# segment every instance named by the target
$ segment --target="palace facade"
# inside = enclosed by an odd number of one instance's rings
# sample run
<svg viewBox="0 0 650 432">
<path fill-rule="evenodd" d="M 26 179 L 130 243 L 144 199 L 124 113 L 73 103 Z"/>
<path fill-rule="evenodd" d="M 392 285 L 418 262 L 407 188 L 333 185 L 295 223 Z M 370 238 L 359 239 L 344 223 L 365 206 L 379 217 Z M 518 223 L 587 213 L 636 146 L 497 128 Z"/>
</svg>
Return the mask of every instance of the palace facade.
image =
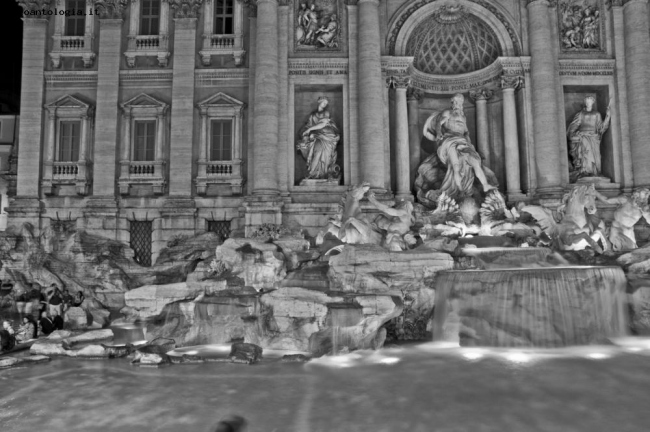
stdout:
<svg viewBox="0 0 650 432">
<path fill-rule="evenodd" d="M 469 137 L 509 201 L 557 202 L 573 182 L 592 182 L 607 196 L 650 185 L 650 20 L 647 0 L 53 0 L 17 0 L 25 10 L 22 87 L 15 194 L 8 209 L 10 226 L 30 222 L 39 230 L 82 229 L 131 244 L 140 263 L 148 266 L 173 237 L 211 230 L 226 236 L 233 230 L 251 230 L 266 222 L 317 231 L 337 209 L 338 201 L 349 186 L 367 180 L 381 200 L 414 199 L 418 165 L 437 149 L 423 134 L 430 116 L 448 108 L 451 95 L 463 93 Z M 599 170 L 576 179 L 580 148 L 567 133 L 588 97 L 607 127 L 598 129 Z M 326 116 L 331 127 L 327 140 L 329 165 L 318 171 L 310 145 L 323 134 L 307 128 Z"/>
</svg>

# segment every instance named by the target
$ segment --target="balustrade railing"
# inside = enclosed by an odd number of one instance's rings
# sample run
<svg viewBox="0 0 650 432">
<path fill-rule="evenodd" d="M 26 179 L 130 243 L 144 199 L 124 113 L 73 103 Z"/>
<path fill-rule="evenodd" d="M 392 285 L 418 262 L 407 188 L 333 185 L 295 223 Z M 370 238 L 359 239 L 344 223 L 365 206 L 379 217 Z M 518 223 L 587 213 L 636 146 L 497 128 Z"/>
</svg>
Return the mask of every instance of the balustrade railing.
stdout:
<svg viewBox="0 0 650 432">
<path fill-rule="evenodd" d="M 131 162 L 129 172 L 131 176 L 155 176 L 155 166 L 154 162 Z"/>
<path fill-rule="evenodd" d="M 160 35 L 145 35 L 147 36 L 139 35 L 141 36 L 136 36 L 135 41 L 135 46 L 136 50 L 152 50 L 160 48 Z"/>
<path fill-rule="evenodd" d="M 83 50 L 85 47 L 85 36 L 62 36 L 60 40 L 60 47 L 62 51 L 74 51 Z"/>
<path fill-rule="evenodd" d="M 218 162 L 208 162 L 206 167 L 206 171 L 207 175 L 212 176 L 225 176 L 232 175 L 233 171 L 233 167 L 231 162 L 220 161 Z"/>
<path fill-rule="evenodd" d="M 79 166 L 78 168 L 77 162 L 55 162 L 53 166 L 53 174 L 55 178 L 70 177 L 76 177 L 79 171 Z"/>
<path fill-rule="evenodd" d="M 211 35 L 210 47 L 216 49 L 232 49 L 235 44 L 235 35 Z"/>
</svg>

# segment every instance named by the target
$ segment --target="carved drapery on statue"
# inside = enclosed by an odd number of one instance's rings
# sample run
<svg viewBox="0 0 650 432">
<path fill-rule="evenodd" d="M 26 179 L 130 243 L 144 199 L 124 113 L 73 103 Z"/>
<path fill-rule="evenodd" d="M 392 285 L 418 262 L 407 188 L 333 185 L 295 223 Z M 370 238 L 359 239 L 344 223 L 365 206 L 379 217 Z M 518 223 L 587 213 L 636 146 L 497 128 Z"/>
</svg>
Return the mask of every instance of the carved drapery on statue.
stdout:
<svg viewBox="0 0 650 432">
<path fill-rule="evenodd" d="M 307 175 L 301 184 L 305 184 L 305 180 L 318 180 L 338 184 L 341 176 L 341 170 L 337 163 L 337 146 L 340 140 L 340 133 L 328 110 L 329 99 L 323 96 L 318 98 L 318 108 L 310 114 L 306 123 L 300 131 L 297 148 L 306 162 Z"/>
<path fill-rule="evenodd" d="M 338 0 L 312 0 L 309 2 L 306 0 L 295 1 L 295 11 L 294 15 L 295 19 L 295 50 L 300 51 L 339 51 L 341 47 L 340 39 L 341 37 L 341 23 L 338 3 Z"/>
<path fill-rule="evenodd" d="M 460 94 L 456 94 L 452 99 L 452 108 L 439 113 L 433 113 L 425 123 L 423 133 L 426 138 L 436 143 L 437 151 L 424 160 L 418 169 L 418 173 L 415 183 L 418 200 L 424 205 L 430 208 L 435 208 L 438 199 L 442 193 L 459 203 L 466 198 L 474 198 L 480 203 L 484 194 L 497 187 L 498 183 L 494 173 L 482 164 L 481 157 L 472 144 L 470 140 L 463 108 L 464 97 Z"/>
<path fill-rule="evenodd" d="M 573 120 L 569 126 L 567 133 L 570 144 L 570 153 L 573 166 L 570 172 L 571 181 L 574 182 L 578 179 L 584 177 L 598 177 L 601 173 L 601 157 L 600 146 L 603 135 L 609 127 L 610 121 L 610 109 L 608 106 L 606 116 L 604 120 L 599 112 L 594 109 L 595 99 L 590 96 L 584 99 L 584 108 L 574 116 Z"/>
<path fill-rule="evenodd" d="M 601 7 L 600 0 L 560 0 L 558 5 L 561 45 L 564 52 L 586 51 L 603 51 L 602 36 L 602 32 Z"/>
</svg>

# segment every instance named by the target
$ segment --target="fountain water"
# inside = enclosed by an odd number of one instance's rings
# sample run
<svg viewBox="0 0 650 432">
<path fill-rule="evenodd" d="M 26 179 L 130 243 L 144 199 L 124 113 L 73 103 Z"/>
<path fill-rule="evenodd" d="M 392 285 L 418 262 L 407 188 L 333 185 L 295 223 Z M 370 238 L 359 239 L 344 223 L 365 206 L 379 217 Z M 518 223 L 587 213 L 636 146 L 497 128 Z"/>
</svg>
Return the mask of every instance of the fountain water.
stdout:
<svg viewBox="0 0 650 432">
<path fill-rule="evenodd" d="M 438 274 L 435 282 L 436 290 L 436 303 L 433 321 L 434 340 L 460 341 L 461 345 L 478 346 L 525 346 L 552 347 L 601 343 L 609 338 L 625 335 L 627 322 L 624 304 L 626 281 L 623 271 L 617 267 L 549 267 L 545 268 L 518 268 L 491 270 L 455 271 L 443 271 Z"/>
</svg>

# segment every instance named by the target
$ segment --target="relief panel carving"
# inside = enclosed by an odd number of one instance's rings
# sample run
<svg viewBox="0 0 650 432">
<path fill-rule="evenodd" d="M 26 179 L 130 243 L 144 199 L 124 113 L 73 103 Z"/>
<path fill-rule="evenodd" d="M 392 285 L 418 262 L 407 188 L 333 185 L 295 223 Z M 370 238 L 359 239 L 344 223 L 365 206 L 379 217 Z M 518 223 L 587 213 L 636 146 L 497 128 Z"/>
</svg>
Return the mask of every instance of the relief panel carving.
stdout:
<svg viewBox="0 0 650 432">
<path fill-rule="evenodd" d="M 562 52 L 566 53 L 585 52 L 600 52 L 604 51 L 604 24 L 601 15 L 601 4 L 600 0 L 560 0 L 558 4 L 558 19 L 560 30 L 560 41 Z"/>
<path fill-rule="evenodd" d="M 302 51 L 324 52 L 329 51 L 341 51 L 341 15 L 338 0 L 296 0 L 294 4 L 294 47 L 297 52 Z"/>
</svg>

